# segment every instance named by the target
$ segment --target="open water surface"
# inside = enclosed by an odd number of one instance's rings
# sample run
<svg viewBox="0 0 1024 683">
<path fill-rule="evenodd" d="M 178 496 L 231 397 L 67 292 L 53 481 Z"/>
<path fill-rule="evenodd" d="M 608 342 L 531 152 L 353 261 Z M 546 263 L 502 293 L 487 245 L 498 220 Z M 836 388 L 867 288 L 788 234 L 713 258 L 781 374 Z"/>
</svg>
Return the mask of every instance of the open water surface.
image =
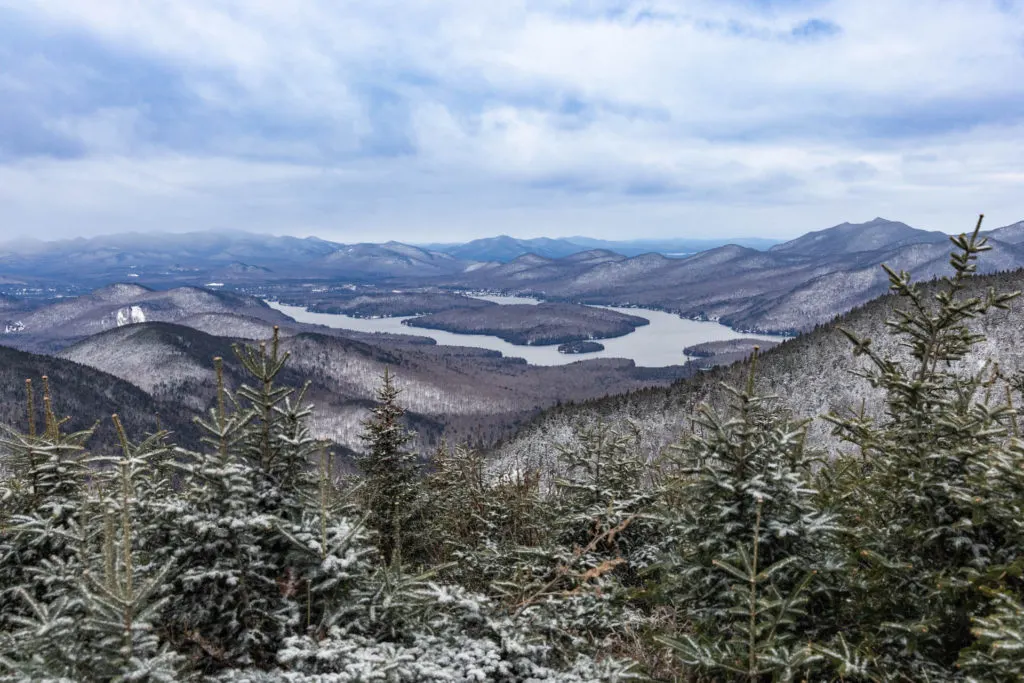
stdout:
<svg viewBox="0 0 1024 683">
<path fill-rule="evenodd" d="M 673 314 L 649 309 L 602 306 L 598 307 L 648 319 L 651 323 L 621 337 L 595 340 L 606 346 L 603 351 L 584 354 L 564 354 L 557 351 L 557 345 L 539 346 L 514 345 L 495 336 L 478 334 L 465 334 L 411 327 L 401 324 L 410 317 L 372 318 L 357 318 L 346 315 L 308 312 L 305 308 L 268 301 L 267 304 L 300 322 L 365 332 L 383 332 L 428 337 L 443 345 L 476 347 L 500 351 L 504 356 L 524 358 L 528 363 L 536 365 L 560 365 L 593 358 L 628 358 L 643 367 L 661 367 L 682 364 L 688 359 L 681 351 L 684 347 L 704 342 L 749 337 L 779 341 L 785 337 L 742 333 L 716 322 L 688 320 Z M 502 304 L 535 304 L 540 302 L 534 298 L 480 295 L 476 297 Z"/>
</svg>

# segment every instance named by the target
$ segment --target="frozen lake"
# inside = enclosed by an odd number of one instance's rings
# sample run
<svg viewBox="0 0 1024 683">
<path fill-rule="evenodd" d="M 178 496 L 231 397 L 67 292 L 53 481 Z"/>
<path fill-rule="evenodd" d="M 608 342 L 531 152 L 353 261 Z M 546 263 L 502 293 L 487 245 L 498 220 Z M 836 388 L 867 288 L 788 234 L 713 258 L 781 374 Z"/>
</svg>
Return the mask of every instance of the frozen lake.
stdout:
<svg viewBox="0 0 1024 683">
<path fill-rule="evenodd" d="M 443 345 L 476 347 L 500 351 L 504 356 L 524 358 L 528 363 L 536 365 L 560 365 L 593 358 L 627 358 L 644 367 L 662 367 L 684 363 L 688 358 L 681 352 L 684 347 L 704 342 L 748 337 L 780 341 L 785 337 L 741 333 L 719 323 L 684 319 L 672 314 L 648 309 L 601 306 L 597 307 L 649 319 L 650 323 L 625 336 L 598 340 L 606 348 L 602 351 L 584 354 L 563 354 L 557 351 L 557 345 L 541 346 L 517 346 L 491 335 L 465 334 L 411 327 L 401 324 L 410 317 L 374 318 L 357 318 L 339 314 L 313 313 L 301 308 L 267 300 L 267 304 L 300 322 L 365 332 L 383 332 L 428 337 Z M 476 297 L 502 304 L 537 304 L 538 300 L 520 297 L 480 295 Z"/>
</svg>

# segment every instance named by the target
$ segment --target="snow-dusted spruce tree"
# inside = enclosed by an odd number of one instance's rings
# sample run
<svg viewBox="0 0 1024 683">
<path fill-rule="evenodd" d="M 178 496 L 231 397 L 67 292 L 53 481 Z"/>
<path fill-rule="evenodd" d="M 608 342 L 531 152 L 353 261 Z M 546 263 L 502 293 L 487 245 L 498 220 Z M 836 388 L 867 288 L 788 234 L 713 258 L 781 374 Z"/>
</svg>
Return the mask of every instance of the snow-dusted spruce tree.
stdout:
<svg viewBox="0 0 1024 683">
<path fill-rule="evenodd" d="M 443 575 L 466 587 L 499 597 L 513 607 L 545 581 L 544 577 L 558 564 L 551 551 L 555 544 L 557 511 L 554 502 L 542 494 L 539 472 L 514 468 L 503 471 L 488 471 L 484 456 L 479 452 L 460 446 L 450 449 L 443 445 L 433 455 L 424 484 L 424 534 L 436 543 L 433 555 L 435 565 L 442 565 Z"/>
<path fill-rule="evenodd" d="M 1020 426 L 1016 415 L 1011 415 L 1010 426 L 1014 439 L 1003 449 L 990 450 L 987 467 L 976 470 L 975 486 L 988 492 L 981 501 L 971 500 L 982 504 L 984 512 L 978 517 L 1000 529 L 1003 545 L 996 550 L 997 563 L 974 585 L 990 600 L 985 611 L 971 616 L 974 643 L 962 652 L 956 667 L 973 683 L 992 680 L 1024 682 L 1024 614 L 1024 492 L 1024 443 L 1020 438 Z"/>
<path fill-rule="evenodd" d="M 76 677 L 80 672 L 77 656 L 85 641 L 72 627 L 84 618 L 85 607 L 75 585 L 83 569 L 83 552 L 86 540 L 82 525 L 83 507 L 87 504 L 85 446 L 93 430 L 65 434 L 52 406 L 48 380 L 44 376 L 44 429 L 38 434 L 31 382 L 25 382 L 28 390 L 28 433 L 23 433 L 5 426 L 0 445 L 6 456 L 11 476 L 0 483 L 0 671 L 10 674 Z"/>
<path fill-rule="evenodd" d="M 438 451 L 425 487 L 429 501 L 430 537 L 444 540 L 447 549 L 443 559 L 455 561 L 444 575 L 486 592 L 514 617 L 518 627 L 545 641 L 552 662 L 569 666 L 578 656 L 608 651 L 609 639 L 623 623 L 622 586 L 615 572 L 626 568 L 625 554 L 635 546 L 632 524 L 639 519 L 633 512 L 649 494 L 641 491 L 640 471 L 629 443 L 605 427 L 597 429 L 576 448 L 563 454 L 562 470 L 572 473 L 552 490 L 543 491 L 538 472 L 516 469 L 486 472 L 481 456 L 460 448 Z"/>
<path fill-rule="evenodd" d="M 977 638 L 974 644 L 962 652 L 957 667 L 970 683 L 986 683 L 991 680 L 1009 683 L 1024 683 L 1024 667 L 1020 666 L 1024 658 L 1024 606 L 1019 595 L 1015 596 L 1007 592 L 987 591 L 987 595 L 991 600 L 990 614 L 973 618 L 972 634 Z"/>
<path fill-rule="evenodd" d="M 424 555 L 431 566 L 443 566 L 443 575 L 469 587 L 480 590 L 485 589 L 488 583 L 482 576 L 482 570 L 476 561 L 482 547 L 496 539 L 496 513 L 494 497 L 487 477 L 485 459 L 479 451 L 463 446 L 450 447 L 445 443 L 441 443 L 430 459 L 429 468 L 425 473 L 422 489 L 423 533 L 430 541 Z"/>
<path fill-rule="evenodd" d="M 628 426 L 624 434 L 604 422 L 582 427 L 571 444 L 557 446 L 557 477 L 539 503 L 550 511 L 545 520 L 546 532 L 539 536 L 540 543 L 519 550 L 515 575 L 497 585 L 513 596 L 521 611 L 532 619 L 538 633 L 546 634 L 552 644 L 568 658 L 575 651 L 633 652 L 638 627 L 643 623 L 630 599 L 639 592 L 645 581 L 644 572 L 659 558 L 663 535 L 659 520 L 651 513 L 659 492 L 648 478 L 649 465 L 637 446 L 638 434 Z"/>
<path fill-rule="evenodd" d="M 847 573 L 852 599 L 847 632 L 859 639 L 860 652 L 872 662 L 872 674 L 887 680 L 946 680 L 958 677 L 958 654 L 973 642 L 972 627 L 982 640 L 963 661 L 975 680 L 1004 680 L 997 662 L 986 671 L 986 659 L 1013 640 L 1014 614 L 1023 590 L 1019 577 L 1024 548 L 1021 520 L 1024 492 L 1021 482 L 1024 460 L 1019 442 L 1010 432 L 1015 423 L 997 372 L 990 366 L 965 362 L 966 355 L 983 337 L 970 331 L 969 322 L 994 308 L 1006 308 L 1016 293 L 988 292 L 984 297 L 967 297 L 962 290 L 979 254 L 989 248 L 979 234 L 981 219 L 972 234 L 951 238 L 956 248 L 950 260 L 955 274 L 944 279 L 933 298 L 926 296 L 907 273 L 888 270 L 892 290 L 910 304 L 887 323 L 909 351 L 909 362 L 883 357 L 866 341 L 848 332 L 856 354 L 870 361 L 863 377 L 886 392 L 887 415 L 877 422 L 856 414 L 850 417 L 830 416 L 840 434 L 857 448 L 861 465 L 845 497 L 852 557 Z M 992 581 L 1004 591 L 993 593 Z"/>
<path fill-rule="evenodd" d="M 312 437 L 306 424 L 312 410 L 303 403 L 304 392 L 274 384 L 288 357 L 280 352 L 277 329 L 271 342 L 257 347 L 236 347 L 235 352 L 256 385 L 243 384 L 232 394 L 224 385 L 221 359 L 215 359 L 218 380 L 217 403 L 206 420 L 198 420 L 207 448 L 198 452 L 178 451 L 184 482 L 167 541 L 179 571 L 162 591 L 175 598 L 164 611 L 167 633 L 180 651 L 188 653 L 193 667 L 208 671 L 239 666 L 271 667 L 286 639 L 312 629 L 324 629 L 355 574 L 366 575 L 370 567 L 363 559 L 372 553 L 358 527 L 339 514 L 327 496 L 327 485 L 311 465 L 324 444 Z"/>
<path fill-rule="evenodd" d="M 166 452 L 160 433 L 135 446 L 129 443 L 117 416 L 113 417 L 125 451 L 121 458 L 87 458 L 83 447 L 89 432 L 64 436 L 51 409 L 48 386 L 44 394 L 45 432 L 37 437 L 30 403 L 29 435 L 9 431 L 5 443 L 15 455 L 16 480 L 4 483 L 14 487 L 20 478 L 22 488 L 4 499 L 23 510 L 10 518 L 1 541 L 0 566 L 4 583 L 4 622 L 0 629 L 0 671 L 16 681 L 48 679 L 166 681 L 177 680 L 177 656 L 160 643 L 153 626 L 161 604 L 152 596 L 171 570 L 169 564 L 158 570 L 142 561 L 142 539 L 154 518 L 148 508 L 159 468 L 155 461 Z"/>
<path fill-rule="evenodd" d="M 403 559 L 403 549 L 415 542 L 416 538 L 409 527 L 416 515 L 415 510 L 419 496 L 419 457 L 407 447 L 412 437 L 401 422 L 404 411 L 396 401 L 401 391 L 395 385 L 389 369 L 385 368 L 377 394 L 377 403 L 371 410 L 371 415 L 363 423 L 362 439 L 366 445 L 366 452 L 356 461 L 363 476 L 363 496 L 368 525 L 377 535 L 377 543 L 385 564 L 401 567 Z"/>
<path fill-rule="evenodd" d="M 99 527 L 98 544 L 90 542 L 84 570 L 77 585 L 87 616 L 79 628 L 88 638 L 89 649 L 79 654 L 80 665 L 88 670 L 90 680 L 169 682 L 178 681 L 183 658 L 169 649 L 168 643 L 160 641 L 157 624 L 168 597 L 160 598 L 156 595 L 175 570 L 173 560 L 154 561 L 152 535 L 162 542 L 164 535 L 161 525 L 165 518 L 161 509 L 169 489 L 162 461 L 169 451 L 164 442 L 165 433 L 154 434 L 137 444 L 131 444 L 118 416 L 112 417 L 123 449 L 120 458 L 95 458 L 93 464 L 102 468 L 95 471 L 96 491 L 93 508 L 97 514 L 84 522 L 89 527 Z"/>
<path fill-rule="evenodd" d="M 637 447 L 637 433 L 621 434 L 605 423 L 599 423 L 581 429 L 573 445 L 560 447 L 558 458 L 562 475 L 555 483 L 554 496 L 558 514 L 558 543 L 568 548 L 586 548 L 594 538 L 601 539 L 581 562 L 589 570 L 608 563 L 616 564 L 615 573 L 618 579 L 634 586 L 640 583 L 643 572 L 658 560 L 662 535 L 658 521 L 651 513 L 658 495 L 648 475 L 650 466 Z"/>
<path fill-rule="evenodd" d="M 217 404 L 205 420 L 196 418 L 197 425 L 204 431 L 207 448 L 197 452 L 180 451 L 184 493 L 169 541 L 180 572 L 164 587 L 163 596 L 174 596 L 167 608 L 164 619 L 176 649 L 189 655 L 191 664 L 203 670 L 273 663 L 276 651 L 288 632 L 288 625 L 298 620 L 296 605 L 278 588 L 281 560 L 274 551 L 279 547 L 278 521 L 266 501 L 273 493 L 262 486 L 263 478 L 250 461 L 252 441 L 263 432 L 258 410 L 244 406 L 224 387 L 221 359 L 215 359 L 218 378 Z"/>
<path fill-rule="evenodd" d="M 297 391 L 291 387 L 275 385 L 275 381 L 287 362 L 289 354 L 280 352 L 279 328 L 275 325 L 269 345 L 262 343 L 256 347 L 234 345 L 233 351 L 254 382 L 254 387 L 245 382 L 235 393 L 237 403 L 254 414 L 251 427 L 247 429 L 241 454 L 256 475 L 256 484 L 263 508 L 290 522 L 297 522 L 301 517 L 304 505 L 302 497 L 316 486 L 311 465 L 324 446 L 322 442 L 312 437 L 305 423 L 312 411 L 305 403 L 305 392 L 308 385 Z"/>
<path fill-rule="evenodd" d="M 757 395 L 753 386 L 758 355 L 754 354 L 746 388 L 727 387 L 733 398 L 731 412 L 723 417 L 704 407 L 693 434 L 686 436 L 675 452 L 677 468 L 668 483 L 670 500 L 679 504 L 663 511 L 675 546 L 667 559 L 661 594 L 676 608 L 680 632 L 659 637 L 688 668 L 713 680 L 789 680 L 813 672 L 821 660 L 808 645 L 809 641 L 829 638 L 831 590 L 826 579 L 835 567 L 833 546 L 836 527 L 833 514 L 820 508 L 810 483 L 813 458 L 804 446 L 806 423 L 794 423 L 771 407 L 769 398 Z"/>
</svg>

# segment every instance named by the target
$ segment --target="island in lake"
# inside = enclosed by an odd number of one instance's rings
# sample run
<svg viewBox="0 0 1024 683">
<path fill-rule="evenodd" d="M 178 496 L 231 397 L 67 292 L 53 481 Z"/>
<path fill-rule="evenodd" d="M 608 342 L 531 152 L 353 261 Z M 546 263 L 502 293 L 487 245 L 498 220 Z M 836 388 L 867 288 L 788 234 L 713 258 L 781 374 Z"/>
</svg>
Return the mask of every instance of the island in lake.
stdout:
<svg viewBox="0 0 1024 683">
<path fill-rule="evenodd" d="M 648 319 L 601 308 L 565 303 L 543 303 L 535 305 L 515 304 L 453 309 L 406 320 L 405 325 L 465 334 L 483 334 L 496 336 L 510 343 L 520 345 L 548 345 L 617 337 L 629 334 L 639 327 L 649 324 Z"/>
<path fill-rule="evenodd" d="M 564 343 L 559 345 L 557 350 L 561 353 L 566 354 L 581 354 L 597 352 L 605 349 L 604 345 L 594 341 L 576 341 Z"/>
<path fill-rule="evenodd" d="M 311 302 L 302 302 L 311 312 L 320 313 L 341 314 L 359 318 L 399 317 L 425 315 L 460 308 L 485 308 L 498 305 L 491 302 L 456 294 L 432 292 L 376 292 L 347 296 L 335 294 L 332 298 Z"/>
<path fill-rule="evenodd" d="M 747 359 L 752 353 L 756 346 L 763 352 L 775 346 L 780 342 L 754 338 L 738 338 L 726 340 L 711 341 L 688 346 L 683 349 L 683 353 L 692 358 L 701 359 L 696 363 L 700 367 L 706 368 L 718 365 L 727 365 L 737 361 Z"/>
</svg>

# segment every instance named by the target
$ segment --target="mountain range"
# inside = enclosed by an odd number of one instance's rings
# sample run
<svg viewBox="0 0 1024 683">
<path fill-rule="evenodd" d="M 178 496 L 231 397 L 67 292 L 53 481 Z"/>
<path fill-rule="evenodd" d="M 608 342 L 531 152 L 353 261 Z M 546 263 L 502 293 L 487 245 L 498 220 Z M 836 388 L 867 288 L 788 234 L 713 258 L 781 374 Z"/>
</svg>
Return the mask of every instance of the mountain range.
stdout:
<svg viewBox="0 0 1024 683">
<path fill-rule="evenodd" d="M 0 244 L 0 283 L 73 282 L 92 287 L 115 281 L 135 280 L 159 286 L 247 283 L 272 280 L 344 278 L 355 281 L 373 281 L 388 278 L 426 278 L 457 274 L 482 263 L 505 263 L 528 253 L 551 258 L 561 258 L 600 247 L 625 256 L 655 251 L 671 254 L 691 253 L 723 244 L 725 240 L 678 240 L 614 242 L 585 238 L 521 240 L 506 236 L 476 240 L 462 244 L 416 246 L 399 242 L 343 244 L 314 237 L 301 238 L 230 231 L 150 234 L 132 233 L 46 242 L 26 239 Z M 764 247 L 774 244 L 772 240 L 750 239 L 739 242 Z"/>
<path fill-rule="evenodd" d="M 341 277 L 358 280 L 386 277 L 426 277 L 461 271 L 467 264 L 449 255 L 395 242 L 345 245 L 313 237 L 301 238 L 276 236 L 235 231 L 143 234 L 133 233 L 47 242 L 23 240 L 0 245 L 0 274 L 30 282 L 73 282 L 88 286 L 134 280 L 157 286 L 262 282 L 269 280 L 308 278 L 320 279 Z"/>
<path fill-rule="evenodd" d="M 756 249 L 766 249 L 776 244 L 779 240 L 759 238 L 707 239 L 647 239 L 623 241 L 604 240 L 580 236 L 555 239 L 545 237 L 528 239 L 519 239 L 505 235 L 479 239 L 459 244 L 432 244 L 420 245 L 426 249 L 442 252 L 463 260 L 504 263 L 527 254 L 556 259 L 595 249 L 607 250 L 624 256 L 633 256 L 653 252 L 673 256 L 690 254 L 728 244 L 736 244 Z"/>
<path fill-rule="evenodd" d="M 709 241 L 687 240 L 612 242 L 583 238 L 518 240 L 504 235 L 456 245 L 417 246 L 394 242 L 345 245 L 316 238 L 278 237 L 240 232 L 143 235 L 129 234 L 54 242 L 22 241 L 0 246 L 0 276 L 11 282 L 76 283 L 84 292 L 112 282 L 134 282 L 160 289 L 189 285 L 268 293 L 267 288 L 307 282 L 377 284 L 387 287 L 498 291 L 566 302 L 649 307 L 693 318 L 719 321 L 741 330 L 789 333 L 803 332 L 885 292 L 887 284 L 880 262 L 929 278 L 943 271 L 947 258 L 948 236 L 940 232 L 921 230 L 897 221 L 878 218 L 861 224 L 844 223 L 781 243 L 747 240 L 763 249 L 731 243 L 705 248 Z M 981 264 L 989 272 L 1024 267 L 1024 221 L 986 232 L 993 250 Z M 7 284 L 0 289 L 11 293 L 26 289 L 23 285 Z M 331 308 L 331 296 L 317 298 L 317 306 Z M 0 312 L 17 304 L 0 302 Z"/>
<path fill-rule="evenodd" d="M 806 331 L 885 292 L 888 284 L 881 262 L 927 279 L 946 271 L 950 237 L 943 233 L 920 230 L 899 222 L 878 218 L 862 224 L 845 223 L 760 250 L 728 244 L 683 258 L 669 258 L 656 252 L 629 257 L 606 250 L 593 250 L 555 259 L 529 254 L 505 263 L 488 263 L 448 279 L 450 287 L 487 288 L 552 300 L 611 305 L 648 307 L 674 312 L 686 317 L 719 321 L 741 330 L 790 333 Z M 1024 221 L 986 232 L 992 251 L 980 262 L 983 273 L 1024 268 Z"/>
</svg>

